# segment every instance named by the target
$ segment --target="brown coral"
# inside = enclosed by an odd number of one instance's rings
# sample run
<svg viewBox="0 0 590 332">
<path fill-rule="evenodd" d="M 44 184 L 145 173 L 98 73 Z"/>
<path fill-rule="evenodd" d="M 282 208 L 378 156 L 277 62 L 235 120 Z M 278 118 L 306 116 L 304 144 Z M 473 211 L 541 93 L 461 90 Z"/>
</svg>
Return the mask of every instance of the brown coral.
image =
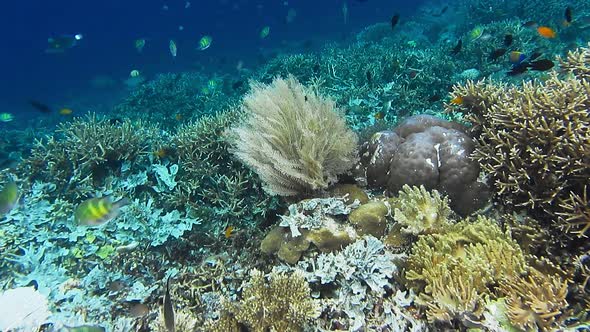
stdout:
<svg viewBox="0 0 590 332">
<path fill-rule="evenodd" d="M 274 272 L 270 274 L 270 282 L 266 281 L 263 273 L 257 270 L 252 270 L 250 280 L 246 285 L 242 294 L 242 300 L 233 310 L 236 320 L 247 325 L 254 332 L 272 331 L 276 332 L 289 331 L 301 331 L 305 325 L 319 315 L 319 306 L 310 296 L 310 289 L 302 273 L 297 271 L 292 274 Z"/>
<path fill-rule="evenodd" d="M 463 97 L 463 104 L 459 106 L 448 105 L 449 109 L 459 108 L 467 113 L 467 117 L 474 125 L 473 131 L 477 138 L 475 151 L 472 156 L 477 159 L 488 176 L 489 183 L 496 188 L 495 199 L 509 206 L 520 206 L 554 217 L 564 212 L 572 196 L 585 199 L 586 189 L 590 183 L 590 121 L 590 82 L 588 78 L 588 48 L 569 55 L 562 65 L 571 74 L 562 79 L 555 71 L 544 83 L 528 82 L 518 87 L 510 87 L 483 82 L 473 83 L 455 87 L 453 97 Z M 568 220 L 562 217 L 559 222 L 567 224 Z"/>
<path fill-rule="evenodd" d="M 547 275 L 531 268 L 529 275 L 525 277 L 510 278 L 507 282 L 501 284 L 500 288 L 507 296 L 507 314 L 512 324 L 524 330 L 540 330 L 545 331 L 555 327 L 556 318 L 560 315 L 567 305 L 566 299 L 567 291 L 567 282 L 557 275 Z"/>
<path fill-rule="evenodd" d="M 419 187 L 404 185 L 399 193 L 394 212 L 394 217 L 395 221 L 402 224 L 402 232 L 416 235 L 422 233 L 428 233 L 440 231 L 449 224 L 448 218 L 451 212 L 449 205 L 449 199 L 445 196 L 441 196 L 437 190 L 427 191 L 423 185 Z"/>
<path fill-rule="evenodd" d="M 526 271 L 525 257 L 518 244 L 499 228 L 494 221 L 480 216 L 476 222 L 464 221 L 448 226 L 444 232 L 420 236 L 408 260 L 405 277 L 419 293 L 419 303 L 427 307 L 427 316 L 430 321 L 448 321 L 465 316 L 480 316 L 487 299 L 496 295 L 495 287 L 503 280 L 517 276 Z"/>
</svg>

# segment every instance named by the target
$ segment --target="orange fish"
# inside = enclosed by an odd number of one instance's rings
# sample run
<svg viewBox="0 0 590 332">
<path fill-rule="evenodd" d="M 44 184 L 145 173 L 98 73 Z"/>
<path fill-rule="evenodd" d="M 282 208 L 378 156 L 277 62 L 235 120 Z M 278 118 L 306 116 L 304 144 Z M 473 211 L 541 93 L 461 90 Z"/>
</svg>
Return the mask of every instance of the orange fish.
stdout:
<svg viewBox="0 0 590 332">
<path fill-rule="evenodd" d="M 541 26 L 537 28 L 539 35 L 545 38 L 555 38 L 556 36 L 556 32 L 552 29 L 549 27 L 545 26 Z"/>
<path fill-rule="evenodd" d="M 163 158 L 167 156 L 168 155 L 167 150 L 168 149 L 163 148 L 161 148 L 153 152 L 154 156 L 158 157 L 159 158 Z"/>
<path fill-rule="evenodd" d="M 63 108 L 59 110 L 59 114 L 62 115 L 71 115 L 73 112 L 73 110 L 68 108 Z"/>
<path fill-rule="evenodd" d="M 229 239 L 232 235 L 234 231 L 234 227 L 230 225 L 231 226 L 227 226 L 224 232 L 224 235 L 226 239 Z"/>
<path fill-rule="evenodd" d="M 453 104 L 458 105 L 462 105 L 463 103 L 463 97 L 459 96 L 457 96 L 450 101 Z"/>
</svg>

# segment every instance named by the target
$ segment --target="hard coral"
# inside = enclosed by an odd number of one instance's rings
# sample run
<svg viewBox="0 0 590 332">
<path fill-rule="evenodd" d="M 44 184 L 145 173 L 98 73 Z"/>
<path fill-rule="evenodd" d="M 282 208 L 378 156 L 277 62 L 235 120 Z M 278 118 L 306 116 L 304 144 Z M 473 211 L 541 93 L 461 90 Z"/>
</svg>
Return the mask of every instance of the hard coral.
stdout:
<svg viewBox="0 0 590 332">
<path fill-rule="evenodd" d="M 253 84 L 252 91 L 243 99 L 243 108 L 248 116 L 244 124 L 233 129 L 232 134 L 235 140 L 234 154 L 251 168 L 256 171 L 265 184 L 265 190 L 272 194 L 288 196 L 306 193 L 325 188 L 336 180 L 336 176 L 352 168 L 356 158 L 356 136 L 351 130 L 347 129 L 344 120 L 335 110 L 334 102 L 317 94 L 299 83 L 292 76 L 287 79 L 276 78 L 271 85 Z"/>
<path fill-rule="evenodd" d="M 377 186 L 386 186 L 390 193 L 396 194 L 405 184 L 412 185 L 423 185 L 428 189 L 436 189 L 450 196 L 452 207 L 461 214 L 468 214 L 481 206 L 486 194 L 485 187 L 477 181 L 479 170 L 479 165 L 468 157 L 474 148 L 473 141 L 463 132 L 464 128 L 457 124 L 431 116 L 419 115 L 407 119 L 392 131 L 378 132 L 369 142 L 364 144 L 361 150 L 362 161 L 369 184 Z"/>
<path fill-rule="evenodd" d="M 319 316 L 319 305 L 310 297 L 310 289 L 302 273 L 297 271 L 291 274 L 274 272 L 270 274 L 270 279 L 267 283 L 263 273 L 257 270 L 252 270 L 250 280 L 245 286 L 240 303 L 232 310 L 237 320 L 247 326 L 255 332 L 269 331 L 273 332 L 290 331 L 302 331 L 304 326 Z"/>
<path fill-rule="evenodd" d="M 401 224 L 402 232 L 416 235 L 441 231 L 450 224 L 448 218 L 451 212 L 447 196 L 443 197 L 435 190 L 428 192 L 424 186 L 416 187 L 411 187 L 405 184 L 399 194 L 394 212 L 394 217 L 395 221 Z"/>
<path fill-rule="evenodd" d="M 415 290 L 420 291 L 419 298 L 422 304 L 427 307 L 427 315 L 429 320 L 449 321 L 453 319 L 460 319 L 465 315 L 477 317 L 482 314 L 484 305 L 487 299 L 497 295 L 495 287 L 504 280 L 518 276 L 526 270 L 525 256 L 519 246 L 491 220 L 480 216 L 476 222 L 464 221 L 451 225 L 441 233 L 422 235 L 414 246 L 407 263 L 406 278 L 412 283 Z"/>
<path fill-rule="evenodd" d="M 576 206 L 586 206 L 590 181 L 590 114 L 590 110 L 589 48 L 570 54 L 562 63 L 564 70 L 572 75 L 562 78 L 554 71 L 544 83 L 528 82 L 519 87 L 509 87 L 482 82 L 467 84 L 455 87 L 453 97 L 462 97 L 463 105 L 448 105 L 449 109 L 459 109 L 467 113 L 468 118 L 474 125 L 474 133 L 477 137 L 473 158 L 477 159 L 488 176 L 489 183 L 495 187 L 495 199 L 510 206 L 520 206 L 545 215 L 551 220 L 558 220 L 561 226 L 570 226 L 581 235 L 587 231 L 586 222 L 578 222 L 585 217 L 585 212 Z"/>
<path fill-rule="evenodd" d="M 557 275 L 549 276 L 542 273 L 532 268 L 528 276 L 509 279 L 507 283 L 502 283 L 501 288 L 504 293 L 507 294 L 507 314 L 512 324 L 524 330 L 542 330 L 540 331 L 552 330 L 558 326 L 555 323 L 557 318 L 567 306 L 566 298 L 567 292 L 567 282 Z"/>
<path fill-rule="evenodd" d="M 137 164 L 146 156 L 142 153 L 153 147 L 158 137 L 157 131 L 154 127 L 140 121 L 124 121 L 120 123 L 116 123 L 101 119 L 94 115 L 83 118 L 77 118 L 70 122 L 61 124 L 58 129 L 58 134 L 52 136 L 46 141 L 38 141 L 32 151 L 30 157 L 26 160 L 20 170 L 23 176 L 55 183 L 58 188 L 57 192 L 66 192 L 71 190 L 80 194 L 81 187 L 91 187 L 102 182 L 108 174 L 119 172 L 123 163 Z"/>
</svg>

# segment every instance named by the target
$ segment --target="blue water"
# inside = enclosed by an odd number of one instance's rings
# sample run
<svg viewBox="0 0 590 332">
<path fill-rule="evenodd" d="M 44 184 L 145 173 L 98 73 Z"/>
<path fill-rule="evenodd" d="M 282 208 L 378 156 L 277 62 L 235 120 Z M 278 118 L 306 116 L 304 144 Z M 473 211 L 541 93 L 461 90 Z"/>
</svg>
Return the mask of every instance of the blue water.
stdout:
<svg viewBox="0 0 590 332">
<path fill-rule="evenodd" d="M 306 48 L 317 48 L 329 41 L 341 41 L 367 25 L 388 21 L 395 11 L 409 17 L 421 1 L 369 0 L 365 2 L 347 0 L 349 11 L 348 25 L 343 23 L 342 0 L 302 1 L 254 1 L 246 0 L 192 1 L 187 9 L 185 0 L 157 1 L 130 0 L 126 1 L 34 1 L 3 2 L 0 23 L 2 38 L 2 79 L 0 83 L 0 109 L 14 113 L 17 118 L 39 115 L 26 103 L 30 98 L 57 107 L 95 108 L 97 104 L 110 106 L 125 94 L 120 85 L 107 89 L 95 88 L 89 81 L 98 76 L 107 76 L 118 82 L 127 78 L 131 70 L 137 69 L 149 78 L 157 73 L 196 70 L 215 72 L 231 72 L 239 61 L 244 61 L 244 66 L 252 69 L 266 59 L 259 56 L 268 50 L 290 43 L 306 43 Z M 54 36 L 81 33 L 84 37 L 80 44 L 62 54 L 46 54 L 47 38 Z M 214 37 L 212 46 L 203 52 L 196 49 L 199 39 L 206 34 Z M 168 44 L 171 38 L 178 44 L 178 55 L 175 59 L 169 55 Z M 140 55 L 134 47 L 134 39 L 147 38 L 147 44 Z M 258 33 L 265 25 L 271 28 L 269 37 L 261 40 Z M 294 9 L 297 14 L 293 22 L 285 23 L 289 9 Z"/>
</svg>

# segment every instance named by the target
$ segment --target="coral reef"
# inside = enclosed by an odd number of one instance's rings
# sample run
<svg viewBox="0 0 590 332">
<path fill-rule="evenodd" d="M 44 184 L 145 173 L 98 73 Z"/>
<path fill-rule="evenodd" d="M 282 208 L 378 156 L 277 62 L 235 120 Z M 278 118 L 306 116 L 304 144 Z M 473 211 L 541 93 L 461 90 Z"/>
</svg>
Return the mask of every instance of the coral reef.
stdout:
<svg viewBox="0 0 590 332">
<path fill-rule="evenodd" d="M 319 189 L 325 189 L 330 184 L 336 182 L 336 176 L 350 169 L 355 161 L 356 145 L 356 135 L 346 127 L 344 121 L 335 110 L 334 101 L 319 96 L 312 90 L 303 86 L 292 77 L 285 79 L 275 79 L 271 85 L 253 84 L 251 92 L 244 98 L 243 107 L 247 115 L 245 124 L 234 128 L 232 132 L 235 137 L 235 155 L 250 167 L 256 171 L 265 184 L 265 188 L 268 193 L 288 196 L 312 192 Z"/>
<path fill-rule="evenodd" d="M 474 148 L 473 142 L 463 131 L 464 129 L 459 124 L 446 121 L 432 116 L 422 115 L 408 118 L 395 128 L 394 132 L 388 131 L 375 134 L 371 140 L 363 145 L 361 149 L 361 163 L 369 184 L 377 186 L 385 185 L 391 194 L 396 194 L 405 184 L 412 185 L 423 185 L 428 189 L 436 189 L 448 195 L 451 200 L 451 205 L 458 213 L 467 214 L 481 207 L 488 195 L 485 186 L 477 181 L 479 173 L 479 165 L 468 157 Z"/>
<path fill-rule="evenodd" d="M 535 212 L 542 212 L 582 236 L 587 229 L 587 192 L 590 182 L 590 162 L 588 150 L 589 135 L 587 127 L 590 123 L 590 87 L 585 73 L 588 66 L 588 49 L 583 49 L 569 54 L 567 59 L 562 61 L 564 70 L 571 75 L 562 78 L 554 71 L 545 82 L 528 82 L 519 87 L 512 87 L 483 82 L 470 82 L 455 87 L 452 96 L 464 98 L 461 105 L 449 105 L 449 109 L 463 111 L 474 125 L 473 131 L 476 136 L 476 144 L 473 157 L 487 174 L 488 183 L 495 187 L 494 198 L 508 206 L 524 207 Z"/>
</svg>

